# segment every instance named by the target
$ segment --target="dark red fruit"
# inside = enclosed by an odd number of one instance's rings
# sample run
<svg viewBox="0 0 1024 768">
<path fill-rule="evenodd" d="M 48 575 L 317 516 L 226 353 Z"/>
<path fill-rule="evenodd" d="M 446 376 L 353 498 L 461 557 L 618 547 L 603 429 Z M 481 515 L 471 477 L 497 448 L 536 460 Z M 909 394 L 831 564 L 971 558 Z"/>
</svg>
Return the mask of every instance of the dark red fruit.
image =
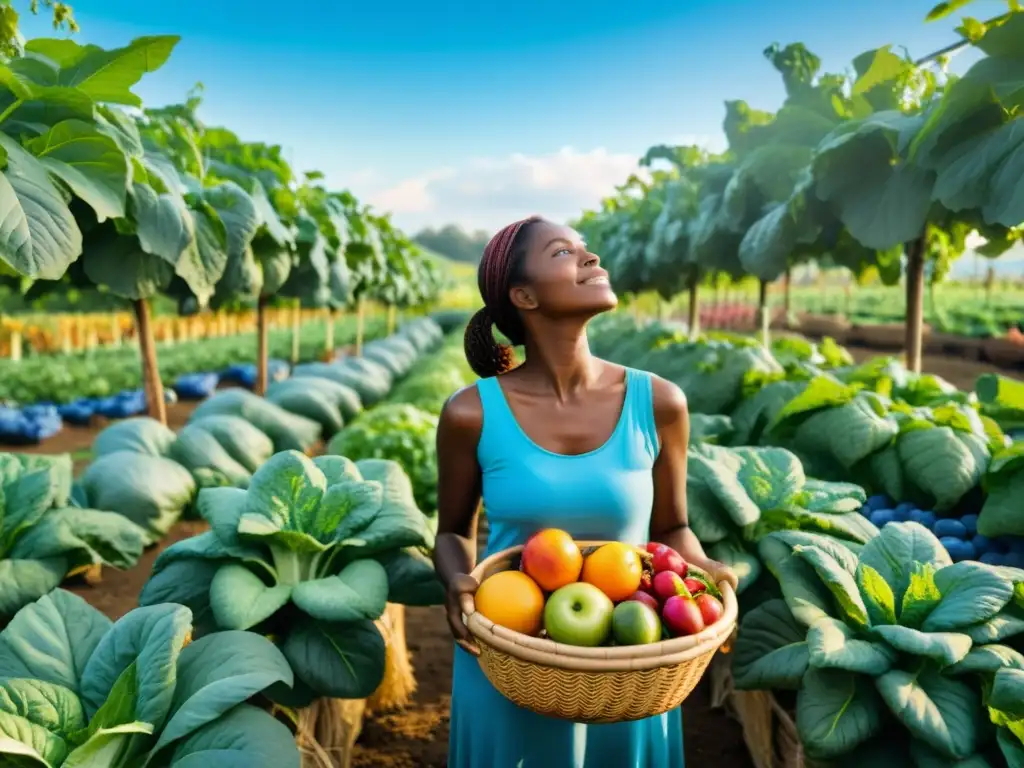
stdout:
<svg viewBox="0 0 1024 768">
<path fill-rule="evenodd" d="M 705 626 L 713 624 L 720 619 L 724 612 L 724 607 L 720 601 L 710 594 L 704 593 L 696 597 L 695 602 L 699 609 Z"/>
<path fill-rule="evenodd" d="M 679 595 L 684 595 L 689 596 L 682 578 L 676 573 L 672 571 L 663 571 L 655 575 L 653 581 L 653 589 L 656 596 L 664 601 L 671 597 Z"/>
<path fill-rule="evenodd" d="M 678 636 L 683 636 L 696 634 L 705 628 L 705 624 L 701 610 L 692 598 L 683 596 L 672 596 L 666 601 L 662 611 L 662 618 L 665 624 L 672 634 Z"/>
<path fill-rule="evenodd" d="M 706 592 L 706 587 L 704 583 L 699 580 L 692 578 L 684 578 L 684 584 L 691 595 L 696 595 L 700 593 Z"/>
<path fill-rule="evenodd" d="M 656 573 L 667 571 L 675 572 L 681 577 L 685 577 L 688 572 L 688 565 L 681 555 L 671 547 L 665 546 L 653 554 L 653 568 Z"/>
</svg>

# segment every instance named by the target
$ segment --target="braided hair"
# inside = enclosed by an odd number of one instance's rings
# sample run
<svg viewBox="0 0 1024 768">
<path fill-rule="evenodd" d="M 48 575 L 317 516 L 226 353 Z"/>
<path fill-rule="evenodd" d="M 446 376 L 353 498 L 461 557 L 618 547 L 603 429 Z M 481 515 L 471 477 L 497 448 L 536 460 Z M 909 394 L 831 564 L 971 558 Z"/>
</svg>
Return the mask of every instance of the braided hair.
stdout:
<svg viewBox="0 0 1024 768">
<path fill-rule="evenodd" d="M 526 331 L 518 311 L 511 302 L 509 289 L 524 279 L 524 265 L 529 231 L 532 225 L 543 220 L 538 216 L 532 216 L 508 225 L 495 234 L 485 247 L 478 271 L 478 286 L 485 306 L 473 315 L 465 332 L 464 345 L 466 358 L 474 372 L 481 377 L 491 377 L 510 371 L 515 366 L 515 356 L 512 346 L 497 342 L 493 332 L 495 326 L 515 347 L 525 342 Z"/>
</svg>

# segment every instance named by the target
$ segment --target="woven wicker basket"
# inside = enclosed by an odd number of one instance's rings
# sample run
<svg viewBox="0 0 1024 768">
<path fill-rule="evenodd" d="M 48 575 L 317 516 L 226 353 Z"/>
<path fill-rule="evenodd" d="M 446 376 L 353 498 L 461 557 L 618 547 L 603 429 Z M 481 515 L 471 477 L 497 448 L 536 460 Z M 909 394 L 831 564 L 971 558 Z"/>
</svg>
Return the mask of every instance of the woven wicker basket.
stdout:
<svg viewBox="0 0 1024 768">
<path fill-rule="evenodd" d="M 585 723 L 599 723 L 635 720 L 664 713 L 680 705 L 698 683 L 715 653 L 730 637 L 736 626 L 737 608 L 735 594 L 727 583 L 720 584 L 724 600 L 724 614 L 714 625 L 695 635 L 671 639 L 646 645 L 590 648 L 567 645 L 518 633 L 495 624 L 476 611 L 466 614 L 466 622 L 481 651 L 479 661 L 485 674 L 498 691 L 518 705 L 547 716 Z M 479 582 L 493 573 L 515 567 L 523 547 L 519 546 L 492 555 L 477 565 L 472 574 Z M 580 542 L 581 547 L 605 542 Z"/>
</svg>

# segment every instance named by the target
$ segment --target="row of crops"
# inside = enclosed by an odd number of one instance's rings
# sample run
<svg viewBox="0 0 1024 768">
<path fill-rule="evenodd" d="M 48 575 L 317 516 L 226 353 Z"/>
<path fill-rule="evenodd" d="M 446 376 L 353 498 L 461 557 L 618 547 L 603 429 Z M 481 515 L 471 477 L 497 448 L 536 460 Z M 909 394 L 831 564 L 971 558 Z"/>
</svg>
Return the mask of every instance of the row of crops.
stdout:
<svg viewBox="0 0 1024 768">
<path fill-rule="evenodd" d="M 752 277 L 761 281 L 760 306 L 766 305 L 767 284 L 782 278 L 788 286 L 791 268 L 805 264 L 849 269 L 858 279 L 904 284 L 906 295 L 906 349 L 908 368 L 919 372 L 925 284 L 941 282 L 973 233 L 986 240 L 979 252 L 993 258 L 1019 243 L 1024 212 L 1020 187 L 1021 132 L 1020 51 L 1024 45 L 1024 14 L 1012 3 L 1011 11 L 989 21 L 968 20 L 960 30 L 978 59 L 961 77 L 947 75 L 934 59 L 918 64 L 887 46 L 863 53 L 852 62 L 852 74 L 821 72 L 821 60 L 799 43 L 769 46 L 764 55 L 781 74 L 787 98 L 776 112 L 761 111 L 742 101 L 727 101 L 724 129 L 729 149 L 717 155 L 696 146 L 654 146 L 642 161 L 648 166 L 667 161 L 669 170 L 653 169 L 647 179 L 632 175 L 598 211 L 586 212 L 578 223 L 592 250 L 604 258 L 620 292 L 657 291 L 665 299 L 689 291 L 691 328 L 696 325 L 699 288 Z M 963 4 L 945 3 L 947 12 Z"/>
<path fill-rule="evenodd" d="M 690 342 L 684 324 L 645 322 L 620 313 L 595 320 L 591 336 L 594 353 L 622 364 L 649 370 L 678 383 L 686 392 L 692 414 L 687 493 L 690 525 L 712 557 L 730 564 L 740 576 L 741 621 L 732 661 L 733 683 L 738 690 L 770 690 L 793 715 L 805 755 L 814 765 L 949 766 L 1024 766 L 1024 560 L 1023 443 L 1013 441 L 1024 423 L 1024 384 L 991 374 L 980 378 L 975 391 L 963 392 L 935 375 L 910 373 L 896 358 L 877 358 L 858 364 L 837 344 L 780 336 L 769 349 L 750 338 L 718 333 Z"/>
<path fill-rule="evenodd" d="M 385 669 L 385 641 L 377 624 L 388 604 L 431 605 L 443 596 L 430 563 L 436 501 L 433 443 L 438 414 L 449 393 L 473 379 L 461 354 L 461 333 L 448 335 L 429 317 L 406 323 L 394 334 L 367 344 L 362 356 L 300 367 L 261 397 L 241 388 L 221 390 L 202 402 L 177 434 L 147 416 L 117 422 L 96 436 L 91 465 L 73 480 L 70 457 L 0 454 L 0 543 L 0 698 L 5 724 L 0 753 L 48 766 L 184 766 L 235 763 L 256 768 L 299 768 L 300 754 L 289 713 L 320 698 L 365 699 L 380 685 Z M 68 576 L 94 566 L 128 568 L 181 518 L 200 517 L 209 529 L 162 550 L 135 609 L 113 622 L 60 585 Z"/>
<path fill-rule="evenodd" d="M 49 295 L 94 290 L 129 303 L 134 316 L 147 410 L 156 420 L 166 424 L 165 400 L 153 330 L 153 301 L 172 299 L 181 314 L 255 306 L 258 317 L 253 347 L 256 393 L 264 393 L 268 382 L 268 308 L 281 303 L 354 314 L 358 343 L 364 336 L 368 301 L 394 310 L 424 305 L 436 298 L 448 279 L 436 259 L 420 250 L 382 214 L 361 203 L 350 192 L 328 190 L 319 171 L 296 172 L 284 159 L 281 146 L 245 141 L 227 128 L 205 125 L 198 117 L 202 91 L 191 91 L 182 103 L 156 108 L 145 107 L 133 89 L 143 77 L 165 66 L 179 40 L 176 35 L 143 36 L 120 48 L 106 49 L 65 39 L 33 39 L 18 45 L 4 65 L 0 93 L 5 105 L 0 121 L 7 223 L 0 235 L 0 285 L 30 301 Z M 16 389 L 18 405 L 35 405 L 30 396 L 64 403 L 70 391 L 57 385 L 48 394 Z M 32 372 L 53 381 L 59 363 L 36 361 Z M 124 357 L 107 361 L 99 354 L 85 366 L 121 368 L 129 364 Z M 128 399 L 137 405 L 141 395 L 129 393 Z M 206 373 L 196 368 L 180 373 Z"/>
</svg>

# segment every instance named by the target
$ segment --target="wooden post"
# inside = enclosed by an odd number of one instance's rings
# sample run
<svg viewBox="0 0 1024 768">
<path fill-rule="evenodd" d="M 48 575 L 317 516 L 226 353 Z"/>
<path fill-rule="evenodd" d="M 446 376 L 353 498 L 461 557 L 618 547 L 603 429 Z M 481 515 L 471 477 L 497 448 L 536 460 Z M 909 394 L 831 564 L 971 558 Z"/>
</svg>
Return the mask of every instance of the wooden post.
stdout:
<svg viewBox="0 0 1024 768">
<path fill-rule="evenodd" d="M 767 302 L 767 282 L 763 280 L 759 280 L 758 301 L 758 319 L 762 344 L 766 347 L 770 346 L 769 330 L 770 326 L 770 320 Z"/>
<path fill-rule="evenodd" d="M 257 374 L 254 389 L 256 394 L 261 396 L 265 395 L 268 383 L 268 325 L 267 296 L 260 295 L 257 301 Z"/>
<path fill-rule="evenodd" d="M 920 373 L 921 363 L 923 324 L 924 272 L 924 255 L 925 241 L 924 236 L 906 245 L 907 264 L 906 283 L 905 355 L 906 365 L 911 372 Z"/>
<path fill-rule="evenodd" d="M 301 325 L 302 320 L 301 313 L 301 300 L 295 299 L 293 305 L 291 317 L 292 334 L 291 335 L 291 350 L 290 361 L 292 365 L 298 365 L 300 357 Z"/>
<path fill-rule="evenodd" d="M 148 415 L 162 424 L 167 425 L 166 406 L 163 387 L 159 372 L 155 342 L 148 299 L 137 299 L 132 302 L 134 312 L 142 364 L 143 384 L 147 402 Z"/>
</svg>

